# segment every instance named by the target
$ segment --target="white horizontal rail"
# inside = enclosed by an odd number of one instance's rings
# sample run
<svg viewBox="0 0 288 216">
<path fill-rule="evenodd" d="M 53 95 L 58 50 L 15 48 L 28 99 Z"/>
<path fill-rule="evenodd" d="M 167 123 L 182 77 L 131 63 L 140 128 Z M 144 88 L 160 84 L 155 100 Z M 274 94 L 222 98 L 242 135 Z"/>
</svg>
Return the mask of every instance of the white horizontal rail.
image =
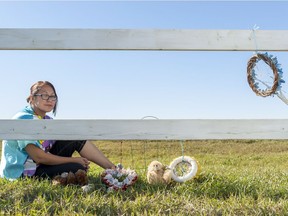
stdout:
<svg viewBox="0 0 288 216">
<path fill-rule="evenodd" d="M 255 51 L 256 49 L 259 51 L 288 51 L 288 30 L 256 30 L 253 34 L 253 30 L 202 30 L 180 29 L 14 29 L 0 29 L 0 50 L 151 50 L 204 51 Z"/>
<path fill-rule="evenodd" d="M 252 120 L 242 120 L 237 120 L 0 120 L 0 139 L 26 139 L 30 140 L 37 139 L 76 140 L 166 140 L 185 140 L 208 139 L 288 139 L 288 119 Z"/>
</svg>

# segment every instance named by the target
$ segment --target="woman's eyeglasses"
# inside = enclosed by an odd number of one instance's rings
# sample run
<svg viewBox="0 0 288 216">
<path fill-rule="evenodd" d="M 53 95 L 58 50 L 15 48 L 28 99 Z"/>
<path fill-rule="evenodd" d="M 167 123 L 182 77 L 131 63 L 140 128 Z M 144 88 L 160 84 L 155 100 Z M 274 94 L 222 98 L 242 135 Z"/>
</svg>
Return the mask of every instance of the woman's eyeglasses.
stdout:
<svg viewBox="0 0 288 216">
<path fill-rule="evenodd" d="M 49 96 L 48 94 L 34 94 L 34 96 L 39 96 L 44 100 L 58 101 L 57 100 L 57 96 L 53 95 Z"/>
</svg>

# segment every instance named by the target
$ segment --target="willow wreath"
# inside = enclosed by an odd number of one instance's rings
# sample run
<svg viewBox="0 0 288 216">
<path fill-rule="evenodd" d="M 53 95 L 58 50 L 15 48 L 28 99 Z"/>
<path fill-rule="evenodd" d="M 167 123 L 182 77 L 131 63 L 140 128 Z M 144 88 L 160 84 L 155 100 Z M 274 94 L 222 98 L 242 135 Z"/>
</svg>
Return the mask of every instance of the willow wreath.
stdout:
<svg viewBox="0 0 288 216">
<path fill-rule="evenodd" d="M 101 175 L 101 181 L 108 187 L 108 191 L 115 190 L 126 190 L 127 188 L 135 183 L 138 177 L 136 172 L 135 171 L 130 169 L 126 169 L 122 168 L 122 169 L 117 167 L 116 169 L 106 169 Z"/>
<path fill-rule="evenodd" d="M 186 156 L 182 156 L 175 159 L 170 163 L 169 167 L 172 171 L 172 179 L 177 182 L 184 182 L 196 177 L 200 172 L 200 165 L 199 163 L 195 158 Z"/>
<path fill-rule="evenodd" d="M 276 93 L 277 90 L 281 88 L 281 83 L 285 81 L 282 80 L 282 75 L 283 73 L 279 63 L 278 64 L 277 58 L 270 55 L 269 56 L 267 52 L 262 54 L 261 53 L 257 53 L 257 54 L 251 57 L 247 64 L 247 78 L 249 85 L 254 92 L 258 95 L 264 97 L 269 96 Z M 260 60 L 264 61 L 272 70 L 273 74 L 273 84 L 271 87 L 266 84 L 262 82 L 264 84 L 267 88 L 264 90 L 259 88 L 258 84 L 260 84 L 256 81 L 261 81 L 256 78 L 255 69 L 254 69 L 256 65 Z"/>
</svg>

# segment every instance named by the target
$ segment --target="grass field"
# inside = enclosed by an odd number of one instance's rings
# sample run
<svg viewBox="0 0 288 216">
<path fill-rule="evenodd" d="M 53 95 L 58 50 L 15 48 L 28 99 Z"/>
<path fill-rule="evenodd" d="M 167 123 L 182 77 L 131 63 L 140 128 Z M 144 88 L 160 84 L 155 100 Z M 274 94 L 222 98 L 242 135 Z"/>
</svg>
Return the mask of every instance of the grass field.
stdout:
<svg viewBox="0 0 288 216">
<path fill-rule="evenodd" d="M 89 182 L 93 184 L 95 188 L 91 192 L 85 193 L 79 186 L 53 186 L 49 180 L 40 181 L 32 179 L 24 179 L 11 182 L 0 178 L 0 209 L 1 215 L 129 215 L 288 215 L 288 140 L 204 140 L 202 141 L 98 141 L 94 143 L 115 163 L 121 162 L 125 168 L 129 167 L 136 170 L 139 176 L 138 182 L 126 191 L 107 193 L 105 186 L 100 182 L 100 175 L 103 170 L 95 165 L 91 166 L 89 173 Z M 146 180 L 146 167 L 151 161 L 156 159 L 167 165 L 176 157 L 182 156 L 182 154 L 195 157 L 201 165 L 201 173 L 199 177 L 184 183 L 173 183 L 169 185 L 149 185 Z"/>
</svg>

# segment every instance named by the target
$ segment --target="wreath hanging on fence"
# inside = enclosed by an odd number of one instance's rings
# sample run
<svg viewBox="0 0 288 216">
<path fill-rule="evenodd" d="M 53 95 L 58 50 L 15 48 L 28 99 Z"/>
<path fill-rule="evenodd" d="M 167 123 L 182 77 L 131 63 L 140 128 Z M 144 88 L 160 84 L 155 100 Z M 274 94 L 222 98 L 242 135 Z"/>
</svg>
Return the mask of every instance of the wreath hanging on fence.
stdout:
<svg viewBox="0 0 288 216">
<path fill-rule="evenodd" d="M 254 92 L 258 95 L 264 97 L 277 93 L 275 92 L 281 88 L 281 83 L 285 81 L 283 80 L 282 79 L 283 73 L 279 63 L 278 62 L 277 57 L 273 57 L 273 55 L 268 55 L 267 51 L 266 53 L 260 54 L 262 53 L 258 53 L 250 58 L 247 65 L 247 78 L 249 85 Z M 264 61 L 271 69 L 273 73 L 273 83 L 271 87 L 256 77 L 256 73 L 255 68 L 257 64 L 260 60 Z M 261 89 L 259 86 L 259 81 L 267 87 L 266 89 Z"/>
</svg>

